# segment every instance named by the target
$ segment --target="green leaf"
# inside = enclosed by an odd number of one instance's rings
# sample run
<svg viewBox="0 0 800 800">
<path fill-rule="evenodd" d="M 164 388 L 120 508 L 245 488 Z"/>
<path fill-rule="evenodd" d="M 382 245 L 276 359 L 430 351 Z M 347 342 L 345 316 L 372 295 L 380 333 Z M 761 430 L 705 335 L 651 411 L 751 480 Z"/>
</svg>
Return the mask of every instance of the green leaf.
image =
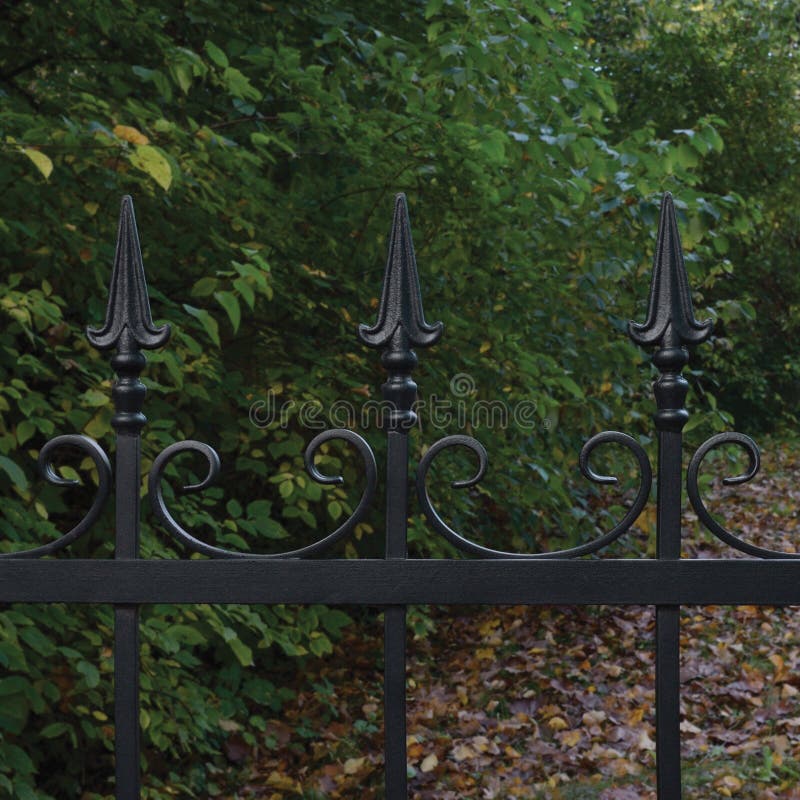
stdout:
<svg viewBox="0 0 800 800">
<path fill-rule="evenodd" d="M 312 653 L 317 656 L 321 656 L 332 652 L 333 648 L 331 642 L 326 636 L 318 635 L 310 637 L 309 641 L 309 648 Z"/>
<path fill-rule="evenodd" d="M 108 405 L 110 401 L 109 395 L 105 392 L 94 389 L 90 389 L 83 393 L 81 400 L 82 404 L 91 407 L 100 407 Z"/>
<path fill-rule="evenodd" d="M 28 483 L 24 473 L 14 461 L 4 456 L 0 455 L 0 469 L 3 470 L 17 487 L 24 491 L 28 489 Z"/>
<path fill-rule="evenodd" d="M 215 291 L 220 281 L 216 278 L 206 276 L 195 282 L 191 290 L 191 295 L 194 297 L 203 297 L 212 295 Z"/>
<path fill-rule="evenodd" d="M 50 739 L 58 737 L 72 730 L 71 726 L 63 722 L 56 722 L 48 725 L 41 729 L 40 734 L 42 737 Z"/>
<path fill-rule="evenodd" d="M 255 294 L 253 290 L 244 278 L 237 278 L 233 283 L 234 287 L 241 295 L 250 309 L 253 310 L 255 302 Z"/>
<path fill-rule="evenodd" d="M 218 324 L 211 314 L 206 310 L 193 307 L 187 304 L 183 304 L 183 308 L 191 315 L 199 321 L 211 340 L 219 347 L 221 343 L 219 336 Z"/>
<path fill-rule="evenodd" d="M 101 439 L 110 429 L 110 411 L 106 408 L 98 412 L 84 427 L 84 432 L 95 439 Z"/>
<path fill-rule="evenodd" d="M 223 77 L 229 90 L 234 96 L 245 100 L 258 101 L 262 99 L 262 93 L 253 87 L 248 78 L 239 70 L 233 67 L 229 67 L 224 70 Z"/>
<path fill-rule="evenodd" d="M 585 399 L 585 395 L 583 391 L 573 379 L 568 376 L 560 376 L 557 380 L 558 383 L 566 389 L 577 399 L 581 400 Z"/>
<path fill-rule="evenodd" d="M 21 446 L 33 436 L 34 436 L 37 430 L 36 425 L 30 420 L 22 420 L 17 426 L 16 431 L 16 438 L 19 445 Z"/>
<path fill-rule="evenodd" d="M 96 666 L 86 661 L 79 661 L 76 667 L 77 671 L 85 677 L 87 687 L 94 688 L 98 686 L 100 682 L 100 673 Z"/>
<path fill-rule="evenodd" d="M 171 70 L 174 78 L 184 94 L 187 94 L 191 86 L 192 80 L 192 72 L 191 68 L 188 64 L 179 62 L 171 66 Z"/>
<path fill-rule="evenodd" d="M 699 158 L 696 150 L 692 147 L 685 143 L 680 143 L 677 148 L 677 160 L 680 165 L 687 168 L 691 168 L 696 167 L 699 162 Z"/>
<path fill-rule="evenodd" d="M 241 310 L 238 300 L 235 295 L 229 292 L 215 292 L 214 296 L 227 313 L 232 325 L 234 333 L 238 332 L 241 318 Z"/>
<path fill-rule="evenodd" d="M 130 161 L 136 168 L 141 170 L 154 179 L 165 191 L 169 189 L 172 182 L 172 169 L 169 162 L 159 149 L 150 145 L 137 145 L 130 157 Z"/>
<path fill-rule="evenodd" d="M 206 52 L 213 62 L 218 66 L 225 68 L 229 67 L 229 62 L 225 53 L 216 45 L 210 41 L 206 41 L 204 47 Z"/>
<path fill-rule="evenodd" d="M 239 662 L 243 667 L 254 666 L 253 654 L 251 648 L 246 645 L 238 638 L 234 638 L 227 642 Z"/>
</svg>

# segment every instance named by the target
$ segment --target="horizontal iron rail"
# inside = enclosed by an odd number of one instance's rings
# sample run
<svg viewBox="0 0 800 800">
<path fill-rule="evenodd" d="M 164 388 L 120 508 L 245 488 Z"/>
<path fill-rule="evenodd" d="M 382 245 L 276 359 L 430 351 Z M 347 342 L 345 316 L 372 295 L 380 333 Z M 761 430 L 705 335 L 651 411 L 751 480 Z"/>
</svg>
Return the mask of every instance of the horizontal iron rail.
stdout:
<svg viewBox="0 0 800 800">
<path fill-rule="evenodd" d="M 375 605 L 439 604 L 536 605 L 785 605 L 800 604 L 800 562 L 752 559 L 690 560 L 614 559 L 522 561 L 512 559 L 482 560 L 274 560 L 96 560 L 72 559 L 0 561 L 0 602 L 57 602 L 126 604 L 197 603 Z"/>
</svg>

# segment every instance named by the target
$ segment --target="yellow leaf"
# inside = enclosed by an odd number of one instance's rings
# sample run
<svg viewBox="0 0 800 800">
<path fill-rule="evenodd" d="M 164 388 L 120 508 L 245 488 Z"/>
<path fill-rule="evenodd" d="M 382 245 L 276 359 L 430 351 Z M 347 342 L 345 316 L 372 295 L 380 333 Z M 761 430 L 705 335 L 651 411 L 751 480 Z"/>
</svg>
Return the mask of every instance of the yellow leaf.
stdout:
<svg viewBox="0 0 800 800">
<path fill-rule="evenodd" d="M 116 125 L 113 129 L 114 134 L 121 139 L 136 145 L 145 145 L 149 144 L 149 139 L 143 134 L 135 128 L 128 126 L 120 125 Z"/>
<path fill-rule="evenodd" d="M 424 773 L 433 771 L 438 764 L 438 757 L 434 754 L 429 754 L 423 761 L 419 769 Z"/>
<path fill-rule="evenodd" d="M 172 181 L 172 172 L 170 164 L 165 157 L 157 148 L 146 145 L 141 145 L 136 148 L 135 152 L 131 155 L 130 160 L 135 167 L 150 175 L 165 191 L 169 189 Z"/>
<path fill-rule="evenodd" d="M 485 353 L 490 349 L 492 345 L 490 341 L 485 341 L 481 344 L 480 348 L 480 352 L 481 354 Z"/>
<path fill-rule="evenodd" d="M 636 708 L 628 716 L 628 725 L 638 725 L 644 718 L 644 708 Z M 602 717 L 596 721 L 601 722 L 606 718 L 605 712 L 601 710 Z M 583 716 L 583 721 L 586 722 L 586 713 Z"/>
<path fill-rule="evenodd" d="M 581 732 L 578 730 L 572 730 L 564 733 L 560 738 L 561 743 L 569 747 L 573 747 L 577 745 L 581 738 Z"/>
<path fill-rule="evenodd" d="M 53 164 L 50 158 L 45 154 L 38 150 L 31 148 L 24 148 L 23 151 L 27 157 L 31 160 L 44 177 L 48 179 L 53 169 Z"/>
<path fill-rule="evenodd" d="M 276 771 L 272 771 L 267 778 L 267 785 L 279 789 L 301 793 L 302 788 L 298 782 L 289 776 Z"/>
<path fill-rule="evenodd" d="M 495 652 L 493 648 L 478 648 L 476 651 L 476 657 L 480 660 L 493 660 L 495 657 Z"/>
<path fill-rule="evenodd" d="M 358 773 L 363 766 L 366 759 L 364 756 L 359 758 L 350 758 L 345 761 L 343 769 L 345 774 L 350 775 Z"/>
<path fill-rule="evenodd" d="M 552 730 L 557 731 L 565 730 L 569 727 L 567 722 L 561 717 L 556 716 L 550 719 L 547 724 Z"/>
<path fill-rule="evenodd" d="M 99 208 L 99 204 L 95 202 L 91 201 L 84 204 L 84 210 L 91 216 L 95 215 Z"/>
</svg>

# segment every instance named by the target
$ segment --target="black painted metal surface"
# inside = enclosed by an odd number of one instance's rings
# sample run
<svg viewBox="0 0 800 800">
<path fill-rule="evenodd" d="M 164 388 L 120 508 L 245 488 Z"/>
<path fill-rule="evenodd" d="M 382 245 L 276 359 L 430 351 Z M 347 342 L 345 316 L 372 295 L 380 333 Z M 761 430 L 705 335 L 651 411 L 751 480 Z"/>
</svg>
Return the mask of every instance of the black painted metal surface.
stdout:
<svg viewBox="0 0 800 800">
<path fill-rule="evenodd" d="M 102 328 L 86 330 L 90 343 L 100 350 L 115 349 L 111 364 L 118 378 L 113 388 L 116 470 L 99 444 L 82 435 L 61 435 L 49 441 L 40 452 L 39 467 L 44 479 L 57 485 L 70 485 L 52 466 L 53 453 L 62 448 L 77 448 L 92 459 L 100 477 L 96 496 L 81 522 L 53 542 L 0 556 L 0 601 L 110 603 L 115 607 L 115 697 L 116 799 L 139 800 L 139 607 L 146 603 L 310 603 L 377 605 L 385 610 L 385 775 L 387 800 L 406 799 L 406 606 L 412 603 L 471 604 L 648 604 L 657 608 L 656 660 L 657 783 L 659 800 L 681 798 L 680 747 L 679 610 L 684 604 L 800 604 L 800 553 L 783 553 L 748 544 L 713 518 L 701 498 L 698 476 L 704 458 L 715 448 L 733 444 L 748 453 L 749 467 L 743 475 L 724 479 L 729 484 L 748 482 L 759 469 L 759 449 L 749 437 L 733 432 L 710 437 L 691 458 L 686 477 L 688 498 L 702 523 L 722 541 L 756 559 L 680 560 L 682 492 L 682 430 L 689 417 L 684 405 L 688 384 L 680 373 L 689 360 L 686 346 L 702 343 L 711 334 L 711 323 L 695 320 L 672 198 L 663 197 L 646 322 L 628 326 L 633 342 L 655 348 L 655 427 L 658 439 L 657 504 L 657 560 L 578 560 L 579 556 L 598 552 L 629 530 L 647 503 L 653 478 L 649 458 L 640 444 L 627 434 L 609 430 L 590 437 L 580 453 L 580 469 L 587 480 L 613 484 L 617 478 L 595 474 L 589 463 L 594 449 L 613 443 L 631 451 L 639 470 L 639 489 L 630 509 L 610 531 L 585 545 L 554 552 L 520 553 L 493 550 L 452 529 L 433 505 L 425 483 L 434 460 L 445 448 L 466 447 L 477 456 L 476 474 L 453 485 L 459 489 L 477 484 L 487 471 L 488 453 L 481 443 L 467 435 L 447 436 L 429 446 L 413 479 L 409 474 L 409 430 L 414 423 L 417 387 L 412 378 L 417 348 L 436 344 L 443 326 L 425 320 L 405 196 L 397 195 L 382 294 L 375 326 L 359 326 L 361 342 L 379 349 L 387 378 L 381 389 L 386 403 L 385 558 L 381 560 L 303 559 L 321 555 L 350 533 L 374 505 L 379 477 L 373 450 L 359 434 L 346 429 L 325 430 L 308 444 L 305 460 L 309 475 L 320 484 L 342 483 L 342 477 L 320 474 L 313 460 L 321 444 L 339 438 L 354 446 L 364 465 L 364 490 L 355 511 L 337 529 L 309 546 L 274 554 L 250 554 L 209 545 L 184 528 L 168 509 L 162 489 L 165 468 L 174 457 L 187 451 L 201 454 L 209 464 L 206 478 L 184 491 L 203 491 L 219 474 L 220 458 L 210 445 L 192 440 L 171 444 L 155 459 L 148 480 L 150 505 L 157 520 L 187 551 L 210 557 L 204 560 L 138 560 L 141 468 L 140 447 L 145 389 L 139 378 L 146 362 L 141 350 L 164 346 L 170 329 L 153 324 L 131 198 L 123 198 L 106 320 Z M 410 489 L 414 483 L 420 508 L 433 529 L 474 560 L 409 560 L 406 555 Z M 41 559 L 67 547 L 97 522 L 114 482 L 116 515 L 115 560 Z"/>
</svg>

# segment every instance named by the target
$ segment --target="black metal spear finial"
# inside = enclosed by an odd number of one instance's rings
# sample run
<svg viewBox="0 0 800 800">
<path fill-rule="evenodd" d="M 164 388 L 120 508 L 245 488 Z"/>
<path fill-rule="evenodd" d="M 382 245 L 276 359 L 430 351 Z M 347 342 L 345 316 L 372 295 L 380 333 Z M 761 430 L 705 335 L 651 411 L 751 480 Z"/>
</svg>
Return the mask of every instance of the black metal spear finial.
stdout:
<svg viewBox="0 0 800 800">
<path fill-rule="evenodd" d="M 643 324 L 629 322 L 628 331 L 632 340 L 641 346 L 658 345 L 652 361 L 662 374 L 653 386 L 659 411 L 654 415 L 658 430 L 681 431 L 688 418 L 688 413 L 683 406 L 689 386 L 680 373 L 688 361 L 688 354 L 683 345 L 698 344 L 706 340 L 712 331 L 712 320 L 698 322 L 694 316 L 690 289 L 672 197 L 667 191 L 662 200 L 657 240 L 649 298 L 647 319 Z"/>
<path fill-rule="evenodd" d="M 114 263 L 109 292 L 109 298 L 104 326 L 99 329 L 87 328 L 87 336 L 91 344 L 99 350 L 107 350 L 116 347 L 120 348 L 120 343 L 127 335 L 138 348 L 153 349 L 166 343 L 170 334 L 169 325 L 155 327 L 152 318 L 132 198 L 126 195 L 122 198 Z M 123 341 L 123 346 L 133 346 Z"/>
<path fill-rule="evenodd" d="M 99 350 L 117 349 L 111 363 L 119 378 L 112 391 L 116 411 L 111 423 L 116 430 L 137 434 L 146 421 L 141 412 L 146 388 L 137 378 L 146 364 L 140 349 L 154 349 L 166 343 L 170 335 L 170 325 L 158 327 L 153 324 L 132 198 L 124 195 L 121 205 L 115 255 L 105 322 L 101 329 L 86 327 L 88 341 Z"/>
<path fill-rule="evenodd" d="M 667 191 L 662 200 L 656 249 L 649 298 L 647 320 L 642 324 L 630 322 L 628 329 L 631 340 L 643 346 L 659 343 L 660 348 L 679 348 L 686 344 L 697 344 L 706 340 L 712 331 L 712 323 L 710 319 L 701 323 L 695 320 L 687 272 L 684 261 L 672 196 Z"/>
<path fill-rule="evenodd" d="M 382 388 L 384 399 L 391 404 L 390 423 L 405 426 L 412 425 L 416 418 L 411 409 L 416 398 L 416 385 L 409 375 L 417 363 L 417 356 L 411 348 L 429 346 L 437 343 L 443 331 L 442 322 L 428 324 L 424 317 L 420 286 L 405 195 L 401 193 L 396 195 L 393 222 L 390 238 L 388 257 L 377 321 L 374 326 L 360 325 L 358 331 L 359 339 L 370 347 L 383 348 L 382 361 L 390 376 Z"/>
<path fill-rule="evenodd" d="M 420 286 L 405 195 L 400 193 L 395 196 L 395 207 L 389 247 L 389 251 L 377 321 L 373 327 L 363 324 L 359 326 L 359 337 L 366 344 L 373 347 L 382 347 L 391 340 L 398 327 L 402 328 L 413 346 L 429 346 L 437 342 L 444 330 L 441 321 L 430 325 L 424 319 Z"/>
</svg>

